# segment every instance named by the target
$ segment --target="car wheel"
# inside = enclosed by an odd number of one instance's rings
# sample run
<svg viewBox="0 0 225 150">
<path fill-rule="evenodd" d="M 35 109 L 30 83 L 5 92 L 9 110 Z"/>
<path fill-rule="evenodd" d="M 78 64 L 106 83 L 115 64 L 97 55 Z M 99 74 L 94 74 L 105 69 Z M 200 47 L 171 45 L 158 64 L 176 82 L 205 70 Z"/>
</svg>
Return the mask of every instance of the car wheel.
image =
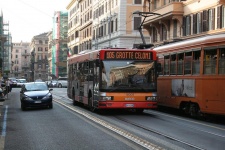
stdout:
<svg viewBox="0 0 225 150">
<path fill-rule="evenodd" d="M 62 84 L 59 84 L 58 87 L 61 88 L 62 88 Z"/>
<path fill-rule="evenodd" d="M 26 110 L 26 106 L 25 108 L 24 104 L 21 103 L 21 108 L 24 112 Z"/>
<path fill-rule="evenodd" d="M 53 108 L 53 104 L 51 103 L 49 106 L 50 110 L 51 109 Z"/>
</svg>

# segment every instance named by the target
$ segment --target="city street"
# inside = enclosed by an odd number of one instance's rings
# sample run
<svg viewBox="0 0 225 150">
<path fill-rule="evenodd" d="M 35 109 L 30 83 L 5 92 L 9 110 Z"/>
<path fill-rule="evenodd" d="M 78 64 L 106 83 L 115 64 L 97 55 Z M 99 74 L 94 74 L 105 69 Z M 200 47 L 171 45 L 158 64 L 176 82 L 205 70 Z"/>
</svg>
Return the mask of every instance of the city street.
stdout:
<svg viewBox="0 0 225 150">
<path fill-rule="evenodd" d="M 180 117 L 151 110 L 145 110 L 144 114 L 138 115 L 132 112 L 120 111 L 108 111 L 102 114 L 94 113 L 81 106 L 73 106 L 72 101 L 67 96 L 67 88 L 54 88 L 52 92 L 54 96 L 53 109 L 33 109 L 22 111 L 20 108 L 19 94 L 20 88 L 14 88 L 7 99 L 1 107 L 1 148 L 7 150 L 28 150 L 53 149 L 57 150 L 66 149 L 113 149 L 111 150 L 120 149 L 173 149 L 195 149 L 220 150 L 224 149 L 225 141 L 225 124 L 216 124 Z"/>
</svg>

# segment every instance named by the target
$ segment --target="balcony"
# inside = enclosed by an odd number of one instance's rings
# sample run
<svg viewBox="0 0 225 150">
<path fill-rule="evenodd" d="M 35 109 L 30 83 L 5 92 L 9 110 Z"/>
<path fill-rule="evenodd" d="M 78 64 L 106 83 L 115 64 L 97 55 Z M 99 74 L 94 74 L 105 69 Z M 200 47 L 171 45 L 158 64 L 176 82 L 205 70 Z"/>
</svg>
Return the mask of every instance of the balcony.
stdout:
<svg viewBox="0 0 225 150">
<path fill-rule="evenodd" d="M 22 66 L 22 69 L 25 69 L 30 68 L 30 64 L 26 63 L 27 64 L 22 64 L 21 68 Z"/>
<path fill-rule="evenodd" d="M 179 2 L 173 1 L 168 4 L 162 6 L 153 10 L 152 12 L 155 13 L 161 14 L 160 16 L 156 15 L 151 16 L 146 18 L 146 20 L 144 24 L 146 27 L 146 25 L 150 25 L 154 23 L 158 23 L 157 24 L 161 21 L 166 20 L 176 19 L 182 22 L 182 19 L 184 12 L 183 2 Z"/>
<path fill-rule="evenodd" d="M 28 53 L 21 53 L 22 56 L 30 56 L 32 54 Z"/>
</svg>

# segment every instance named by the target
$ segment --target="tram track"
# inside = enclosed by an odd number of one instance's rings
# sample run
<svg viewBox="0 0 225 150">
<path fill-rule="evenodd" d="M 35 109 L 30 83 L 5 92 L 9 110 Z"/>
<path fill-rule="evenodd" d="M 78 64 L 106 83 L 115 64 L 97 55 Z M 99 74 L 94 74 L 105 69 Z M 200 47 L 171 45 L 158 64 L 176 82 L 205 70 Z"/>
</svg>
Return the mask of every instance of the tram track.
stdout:
<svg viewBox="0 0 225 150">
<path fill-rule="evenodd" d="M 90 114 L 90 113 L 84 111 L 76 108 L 77 107 L 72 106 L 68 103 L 61 101 L 55 98 L 54 97 L 53 101 L 60 105 L 65 107 L 72 111 L 77 113 L 88 119 L 89 119 L 94 122 L 110 130 L 115 133 L 116 133 L 121 136 L 133 142 L 146 149 L 151 150 L 162 150 L 165 149 L 148 141 L 127 131 L 112 124 L 99 118 L 95 116 Z"/>
<path fill-rule="evenodd" d="M 134 126 L 145 130 L 149 132 L 151 132 L 155 134 L 159 135 L 174 141 L 177 142 L 181 143 L 192 148 L 199 150 L 205 150 L 205 149 L 200 147 L 184 141 L 178 139 L 163 133 L 150 128 L 144 126 L 130 121 L 126 119 L 116 116 L 115 117 L 115 118 L 121 121 L 125 122 Z"/>
</svg>

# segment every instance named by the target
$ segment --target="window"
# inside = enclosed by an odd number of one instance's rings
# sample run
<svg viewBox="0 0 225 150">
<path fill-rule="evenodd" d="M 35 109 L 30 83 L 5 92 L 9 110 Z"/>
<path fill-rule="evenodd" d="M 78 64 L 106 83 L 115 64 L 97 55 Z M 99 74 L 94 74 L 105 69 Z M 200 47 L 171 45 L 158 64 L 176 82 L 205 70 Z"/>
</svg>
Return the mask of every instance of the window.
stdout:
<svg viewBox="0 0 225 150">
<path fill-rule="evenodd" d="M 220 48 L 219 51 L 219 74 L 225 74 L 225 48 Z"/>
<path fill-rule="evenodd" d="M 42 44 L 43 43 L 42 40 L 39 40 L 39 44 Z"/>
<path fill-rule="evenodd" d="M 186 29 L 186 36 L 189 35 L 190 35 L 191 21 L 191 16 L 186 16 L 186 25 L 185 23 Z"/>
<path fill-rule="evenodd" d="M 155 27 L 152 27 L 152 42 L 157 42 L 157 31 Z"/>
<path fill-rule="evenodd" d="M 170 56 L 170 75 L 176 75 L 176 71 L 177 67 L 176 68 L 177 64 L 176 66 L 177 60 L 177 56 L 178 55 L 174 54 Z"/>
<path fill-rule="evenodd" d="M 164 24 L 161 24 L 161 34 L 160 35 L 161 41 L 166 40 L 167 40 L 167 30 Z"/>
<path fill-rule="evenodd" d="M 217 49 L 205 49 L 204 52 L 204 65 L 203 63 L 204 67 L 203 65 L 204 69 L 204 74 L 216 74 L 216 70 L 217 56 Z"/>
<path fill-rule="evenodd" d="M 173 20 L 173 38 L 176 38 L 177 36 L 177 20 Z"/>
<path fill-rule="evenodd" d="M 178 59 L 177 62 L 177 75 L 183 75 L 183 65 L 184 59 L 184 55 L 185 54 L 181 53 L 176 56 L 178 56 L 177 59 Z"/>
<path fill-rule="evenodd" d="M 208 12 L 208 21 L 209 19 L 208 23 L 209 21 L 208 30 L 214 30 L 215 18 L 215 9 L 210 9 Z"/>
<path fill-rule="evenodd" d="M 203 27 L 202 31 L 204 32 L 208 31 L 209 25 L 208 15 L 208 11 L 206 10 L 204 10 L 203 13 L 202 24 L 203 22 Z"/>
<path fill-rule="evenodd" d="M 192 62 L 191 64 L 192 60 L 192 52 L 186 52 L 184 58 L 184 74 L 191 74 L 191 66 Z"/>
<path fill-rule="evenodd" d="M 134 0 L 134 4 L 142 4 L 142 0 Z"/>
<path fill-rule="evenodd" d="M 134 17 L 134 30 L 138 30 L 139 26 L 140 28 L 141 21 L 141 17 Z"/>
<path fill-rule="evenodd" d="M 38 51 L 42 51 L 42 47 L 38 47 Z"/>
<path fill-rule="evenodd" d="M 201 33 L 201 23 L 202 25 L 201 20 L 201 13 L 198 13 L 197 16 L 197 22 L 196 20 L 197 24 L 196 34 L 197 32 L 197 34 Z"/>
<path fill-rule="evenodd" d="M 225 6 L 221 6 L 222 8 L 222 12 L 221 16 L 222 22 L 222 28 L 225 28 Z"/>
<path fill-rule="evenodd" d="M 170 60 L 170 56 L 165 56 L 164 59 L 164 75 L 169 75 L 169 68 Z"/>
<path fill-rule="evenodd" d="M 194 74 L 200 74 L 200 61 L 201 51 L 199 50 L 195 51 L 193 51 L 193 55 L 192 68 L 192 74 L 196 75 Z"/>
</svg>

